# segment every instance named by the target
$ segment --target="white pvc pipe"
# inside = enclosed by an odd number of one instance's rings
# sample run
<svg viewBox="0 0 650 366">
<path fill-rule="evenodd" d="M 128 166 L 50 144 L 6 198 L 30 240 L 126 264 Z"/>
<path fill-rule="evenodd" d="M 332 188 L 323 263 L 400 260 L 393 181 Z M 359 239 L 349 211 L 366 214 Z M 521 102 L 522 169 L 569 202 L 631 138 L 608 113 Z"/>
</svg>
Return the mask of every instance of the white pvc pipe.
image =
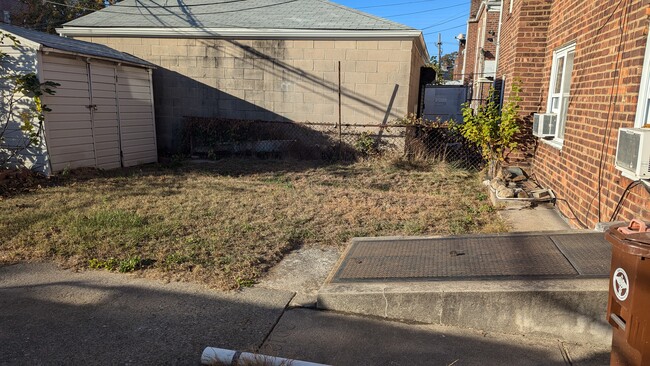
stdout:
<svg viewBox="0 0 650 366">
<path fill-rule="evenodd" d="M 270 356 L 237 351 L 211 347 L 206 347 L 203 352 L 201 358 L 201 365 L 213 365 L 217 366 L 226 365 L 245 365 L 284 366 L 328 366 L 328 365 L 313 363 L 304 361 L 294 360 Z"/>
</svg>

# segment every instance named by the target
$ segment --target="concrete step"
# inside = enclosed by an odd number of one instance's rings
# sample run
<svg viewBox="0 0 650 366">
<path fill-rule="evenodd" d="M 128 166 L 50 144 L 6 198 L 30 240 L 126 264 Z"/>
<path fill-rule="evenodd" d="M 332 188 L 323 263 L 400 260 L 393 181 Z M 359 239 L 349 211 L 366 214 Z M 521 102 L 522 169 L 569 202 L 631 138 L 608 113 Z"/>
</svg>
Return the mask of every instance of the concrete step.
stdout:
<svg viewBox="0 0 650 366">
<path fill-rule="evenodd" d="M 592 232 L 564 233 L 534 233 L 499 235 L 486 235 L 440 238 L 354 238 L 318 294 L 317 306 L 322 309 L 367 315 L 402 321 L 470 328 L 494 332 L 529 335 L 575 342 L 605 345 L 611 343 L 611 329 L 605 320 L 608 292 L 609 244 L 600 235 Z"/>
</svg>

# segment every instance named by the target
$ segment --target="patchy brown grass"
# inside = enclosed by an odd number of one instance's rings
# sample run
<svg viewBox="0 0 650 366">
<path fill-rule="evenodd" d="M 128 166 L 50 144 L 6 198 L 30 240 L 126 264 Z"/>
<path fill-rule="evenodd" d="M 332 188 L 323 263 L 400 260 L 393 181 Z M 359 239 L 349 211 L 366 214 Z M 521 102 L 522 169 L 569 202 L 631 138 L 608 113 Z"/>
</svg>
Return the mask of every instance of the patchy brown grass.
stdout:
<svg viewBox="0 0 650 366">
<path fill-rule="evenodd" d="M 181 280 L 199 281 L 218 288 L 235 288 L 252 284 L 261 274 L 280 260 L 285 253 L 301 245 L 344 247 L 350 238 L 358 236 L 453 234 L 504 231 L 505 227 L 492 210 L 475 174 L 440 163 L 413 164 L 397 159 L 372 160 L 348 165 L 320 165 L 312 162 L 242 159 L 226 159 L 202 166 L 189 164 L 176 168 L 159 166 L 103 172 L 89 171 L 61 179 L 58 186 L 44 188 L 0 200 L 0 262 L 53 259 L 72 267 L 102 268 Z"/>
</svg>

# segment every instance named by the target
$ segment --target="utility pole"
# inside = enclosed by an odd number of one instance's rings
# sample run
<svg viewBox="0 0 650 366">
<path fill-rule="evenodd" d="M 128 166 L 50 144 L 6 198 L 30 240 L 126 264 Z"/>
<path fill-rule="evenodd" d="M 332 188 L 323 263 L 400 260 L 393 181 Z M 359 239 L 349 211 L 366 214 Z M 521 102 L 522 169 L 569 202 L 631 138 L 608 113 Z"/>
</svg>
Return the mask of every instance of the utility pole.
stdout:
<svg viewBox="0 0 650 366">
<path fill-rule="evenodd" d="M 441 33 L 439 33 L 438 42 L 437 41 L 438 51 L 438 65 L 441 69 L 442 65 L 441 67 L 442 48 Z"/>
</svg>

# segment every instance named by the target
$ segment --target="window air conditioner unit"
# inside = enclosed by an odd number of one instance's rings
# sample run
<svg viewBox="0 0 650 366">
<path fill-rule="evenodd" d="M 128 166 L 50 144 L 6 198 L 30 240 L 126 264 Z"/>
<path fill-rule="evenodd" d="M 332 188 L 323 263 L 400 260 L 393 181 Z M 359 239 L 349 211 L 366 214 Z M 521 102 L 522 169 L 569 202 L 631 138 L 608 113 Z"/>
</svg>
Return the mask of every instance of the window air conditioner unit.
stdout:
<svg viewBox="0 0 650 366">
<path fill-rule="evenodd" d="M 638 179 L 650 179 L 650 129 L 646 128 L 622 128 L 619 130 L 615 164 L 616 168 L 624 173 L 625 176 Z"/>
<path fill-rule="evenodd" d="M 556 136 L 557 120 L 557 114 L 551 113 L 538 114 L 536 113 L 533 120 L 533 135 L 540 138 L 554 137 Z"/>
</svg>

